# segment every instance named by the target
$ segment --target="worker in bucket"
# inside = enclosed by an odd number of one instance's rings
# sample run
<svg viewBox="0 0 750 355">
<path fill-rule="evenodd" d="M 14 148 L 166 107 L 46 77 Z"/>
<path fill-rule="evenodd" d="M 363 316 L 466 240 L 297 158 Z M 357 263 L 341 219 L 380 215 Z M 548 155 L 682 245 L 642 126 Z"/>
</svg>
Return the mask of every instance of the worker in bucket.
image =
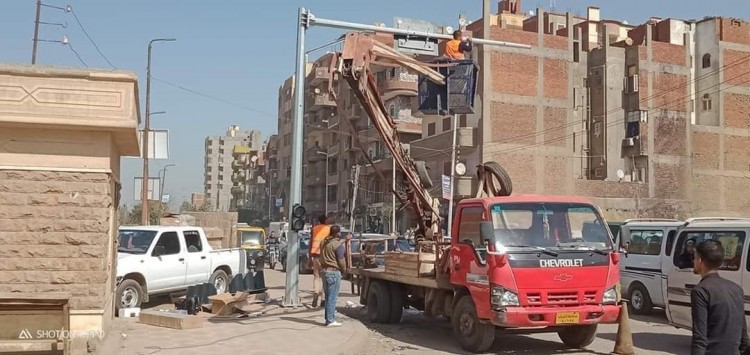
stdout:
<svg viewBox="0 0 750 355">
<path fill-rule="evenodd" d="M 457 30 L 453 32 L 453 39 L 449 41 L 445 44 L 444 55 L 454 61 L 462 60 L 466 60 L 465 53 L 472 51 L 472 43 L 471 38 L 463 37 L 461 32 L 463 31 Z"/>
</svg>

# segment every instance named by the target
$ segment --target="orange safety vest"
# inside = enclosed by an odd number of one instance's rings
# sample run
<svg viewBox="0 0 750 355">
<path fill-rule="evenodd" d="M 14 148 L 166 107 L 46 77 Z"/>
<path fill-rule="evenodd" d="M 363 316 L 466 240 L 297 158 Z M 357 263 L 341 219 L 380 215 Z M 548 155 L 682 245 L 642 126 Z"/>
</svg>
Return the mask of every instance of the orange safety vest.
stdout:
<svg viewBox="0 0 750 355">
<path fill-rule="evenodd" d="M 321 250 L 320 247 L 322 242 L 326 237 L 330 235 L 330 225 L 319 224 L 313 227 L 311 234 L 310 253 L 312 255 L 320 255 Z"/>
<path fill-rule="evenodd" d="M 445 56 L 450 58 L 454 60 L 464 60 L 465 58 L 464 54 L 460 47 L 462 42 L 461 40 L 457 40 L 453 39 L 445 43 Z"/>
</svg>

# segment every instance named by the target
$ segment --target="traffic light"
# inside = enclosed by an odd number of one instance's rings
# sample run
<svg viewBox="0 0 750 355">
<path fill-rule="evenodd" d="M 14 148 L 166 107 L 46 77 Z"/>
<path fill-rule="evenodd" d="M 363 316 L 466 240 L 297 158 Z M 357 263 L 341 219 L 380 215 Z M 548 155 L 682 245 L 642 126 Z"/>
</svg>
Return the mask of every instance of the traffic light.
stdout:
<svg viewBox="0 0 750 355">
<path fill-rule="evenodd" d="M 304 229 L 305 223 L 305 217 L 306 211 L 304 207 L 299 204 L 294 204 L 292 211 L 292 219 L 290 229 L 294 231 L 300 231 Z"/>
</svg>

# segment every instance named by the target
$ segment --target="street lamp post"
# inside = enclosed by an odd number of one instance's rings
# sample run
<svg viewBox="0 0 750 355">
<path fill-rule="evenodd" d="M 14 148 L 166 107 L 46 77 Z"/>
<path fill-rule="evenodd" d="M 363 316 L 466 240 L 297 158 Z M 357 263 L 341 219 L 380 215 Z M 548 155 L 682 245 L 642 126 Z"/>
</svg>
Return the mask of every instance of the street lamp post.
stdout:
<svg viewBox="0 0 750 355">
<path fill-rule="evenodd" d="M 315 153 L 325 156 L 326 161 L 325 168 L 325 215 L 327 216 L 329 211 L 328 210 L 328 196 L 329 182 L 328 178 L 329 172 L 329 158 L 330 160 L 329 148 L 326 148 L 326 152 L 320 151 L 318 151 Z"/>
<path fill-rule="evenodd" d="M 166 164 L 160 171 L 160 187 L 159 191 L 163 198 L 164 194 L 164 189 L 166 176 L 167 168 L 175 166 L 174 164 Z"/>
<path fill-rule="evenodd" d="M 149 145 L 150 115 L 151 117 L 150 106 L 151 69 L 151 56 L 153 43 L 158 42 L 162 42 L 175 41 L 175 39 L 153 39 L 148 43 L 147 68 L 146 101 L 146 110 L 143 134 L 143 166 L 141 199 L 142 201 L 142 212 L 141 221 L 143 225 L 149 225 L 148 191 L 149 177 L 149 153 L 148 149 Z"/>
</svg>

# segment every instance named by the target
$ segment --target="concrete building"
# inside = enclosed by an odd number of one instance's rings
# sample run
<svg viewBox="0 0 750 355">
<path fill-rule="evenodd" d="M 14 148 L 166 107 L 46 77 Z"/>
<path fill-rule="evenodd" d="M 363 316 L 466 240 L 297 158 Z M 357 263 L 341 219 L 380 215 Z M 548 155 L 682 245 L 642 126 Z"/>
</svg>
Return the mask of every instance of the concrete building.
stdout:
<svg viewBox="0 0 750 355">
<path fill-rule="evenodd" d="M 3 306 L 3 317 L 6 321 L 0 343 L 4 351 L 17 354 L 30 349 L 56 349 L 51 341 L 19 338 L 20 331 L 27 327 L 34 335 L 37 329 L 90 330 L 107 332 L 113 318 L 118 224 L 117 220 L 121 186 L 124 182 L 120 179 L 120 156 L 139 157 L 138 126 L 140 120 L 136 74 L 128 72 L 36 66 L 0 65 L 0 175 L 0 237 L 3 245 L 0 260 L 0 303 L 14 298 L 16 304 Z M 86 354 L 86 339 L 75 339 L 66 353 Z M 30 300 L 24 306 L 16 303 L 25 299 Z"/>
<path fill-rule="evenodd" d="M 204 190 L 206 195 L 206 199 L 211 203 L 215 210 L 225 212 L 230 210 L 232 196 L 231 189 L 233 185 L 232 180 L 232 174 L 233 150 L 236 145 L 244 146 L 256 151 L 262 149 L 262 143 L 261 132 L 256 130 L 246 131 L 241 131 L 239 125 L 233 125 L 229 127 L 225 136 L 211 136 L 207 137 L 205 142 L 204 181 Z"/>
<path fill-rule="evenodd" d="M 206 202 L 206 197 L 205 193 L 200 193 L 192 192 L 191 195 L 190 205 L 193 210 L 197 210 L 203 207 Z"/>
<path fill-rule="evenodd" d="M 266 182 L 264 176 L 266 162 L 264 158 L 265 152 L 265 143 L 262 148 L 256 151 L 244 146 L 236 145 L 233 150 L 232 175 L 232 202 L 229 210 L 239 212 L 241 223 L 252 223 L 252 221 L 261 219 L 266 215 L 267 195 L 265 188 Z"/>
<path fill-rule="evenodd" d="M 265 154 L 266 160 L 266 165 L 264 173 L 264 178 L 266 182 L 266 186 L 265 186 L 268 197 L 266 201 L 269 221 L 276 221 L 280 220 L 279 209 L 276 205 L 277 200 L 283 191 L 282 185 L 278 182 L 279 176 L 279 162 L 278 158 L 279 154 L 279 135 L 272 135 L 267 141 Z"/>
</svg>

